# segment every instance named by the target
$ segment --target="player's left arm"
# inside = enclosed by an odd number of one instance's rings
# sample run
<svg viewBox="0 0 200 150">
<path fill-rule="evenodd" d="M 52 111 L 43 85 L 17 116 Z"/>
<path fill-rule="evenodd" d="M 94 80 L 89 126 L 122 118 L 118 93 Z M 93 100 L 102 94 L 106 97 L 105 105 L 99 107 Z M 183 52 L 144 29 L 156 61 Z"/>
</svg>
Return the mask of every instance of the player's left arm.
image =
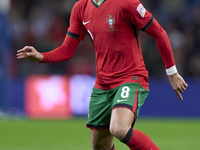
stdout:
<svg viewBox="0 0 200 150">
<path fill-rule="evenodd" d="M 179 99 L 183 100 L 181 93 L 185 91 L 188 85 L 187 84 L 182 77 L 181 77 L 176 68 L 175 63 L 171 46 L 168 36 L 166 32 L 156 20 L 154 19 L 150 26 L 148 28 L 145 32 L 156 40 L 157 46 L 158 48 L 165 65 L 167 76 L 168 74 L 169 81 L 172 87 L 176 93 L 179 98 Z"/>
</svg>

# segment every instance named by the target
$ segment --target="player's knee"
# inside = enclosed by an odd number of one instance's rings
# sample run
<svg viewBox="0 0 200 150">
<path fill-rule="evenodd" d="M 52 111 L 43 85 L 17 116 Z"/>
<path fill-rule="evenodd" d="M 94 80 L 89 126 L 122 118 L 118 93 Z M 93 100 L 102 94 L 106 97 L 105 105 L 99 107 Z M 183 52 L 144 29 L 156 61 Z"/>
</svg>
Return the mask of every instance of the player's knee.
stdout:
<svg viewBox="0 0 200 150">
<path fill-rule="evenodd" d="M 114 136 L 120 140 L 124 138 L 127 133 L 128 129 L 129 128 L 121 127 L 116 125 L 114 126 L 110 126 L 110 133 Z"/>
</svg>

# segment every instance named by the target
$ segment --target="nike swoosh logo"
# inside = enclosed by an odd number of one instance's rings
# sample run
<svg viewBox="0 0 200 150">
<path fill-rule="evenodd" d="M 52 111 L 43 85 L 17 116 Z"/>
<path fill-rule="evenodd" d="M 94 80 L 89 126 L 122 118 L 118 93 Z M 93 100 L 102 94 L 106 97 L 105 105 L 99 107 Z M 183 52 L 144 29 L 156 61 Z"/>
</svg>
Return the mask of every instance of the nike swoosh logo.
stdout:
<svg viewBox="0 0 200 150">
<path fill-rule="evenodd" d="M 120 103 L 118 102 L 129 101 L 127 100 L 119 100 L 118 98 L 117 102 Z"/>
<path fill-rule="evenodd" d="M 84 26 L 85 25 L 87 24 L 92 20 L 90 20 L 86 22 L 82 21 L 84 22 L 82 22 Z"/>
</svg>

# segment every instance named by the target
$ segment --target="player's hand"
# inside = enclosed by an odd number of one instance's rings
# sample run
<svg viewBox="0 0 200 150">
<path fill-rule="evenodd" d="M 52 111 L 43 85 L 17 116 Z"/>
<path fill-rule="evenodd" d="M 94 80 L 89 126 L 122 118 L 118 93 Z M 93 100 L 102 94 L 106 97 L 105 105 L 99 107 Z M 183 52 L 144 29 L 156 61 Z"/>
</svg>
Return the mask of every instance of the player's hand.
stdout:
<svg viewBox="0 0 200 150">
<path fill-rule="evenodd" d="M 43 60 L 44 56 L 33 47 L 31 46 L 25 46 L 24 48 L 17 51 L 17 59 L 23 59 L 25 58 L 31 61 L 36 62 L 41 62 Z"/>
<path fill-rule="evenodd" d="M 180 100 L 183 100 L 183 98 L 181 94 L 181 93 L 185 91 L 188 86 L 188 85 L 181 76 L 177 73 L 176 73 L 172 75 L 168 75 L 169 81 L 172 87 L 176 93 Z"/>
</svg>

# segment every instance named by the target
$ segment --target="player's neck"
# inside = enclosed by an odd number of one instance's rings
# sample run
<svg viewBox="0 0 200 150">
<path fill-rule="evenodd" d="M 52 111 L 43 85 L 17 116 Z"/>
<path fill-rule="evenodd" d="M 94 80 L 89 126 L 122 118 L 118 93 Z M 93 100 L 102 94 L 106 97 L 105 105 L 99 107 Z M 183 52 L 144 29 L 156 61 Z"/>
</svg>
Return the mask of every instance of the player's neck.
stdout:
<svg viewBox="0 0 200 150">
<path fill-rule="evenodd" d="M 92 0 L 98 5 L 99 5 L 105 0 Z"/>
</svg>

